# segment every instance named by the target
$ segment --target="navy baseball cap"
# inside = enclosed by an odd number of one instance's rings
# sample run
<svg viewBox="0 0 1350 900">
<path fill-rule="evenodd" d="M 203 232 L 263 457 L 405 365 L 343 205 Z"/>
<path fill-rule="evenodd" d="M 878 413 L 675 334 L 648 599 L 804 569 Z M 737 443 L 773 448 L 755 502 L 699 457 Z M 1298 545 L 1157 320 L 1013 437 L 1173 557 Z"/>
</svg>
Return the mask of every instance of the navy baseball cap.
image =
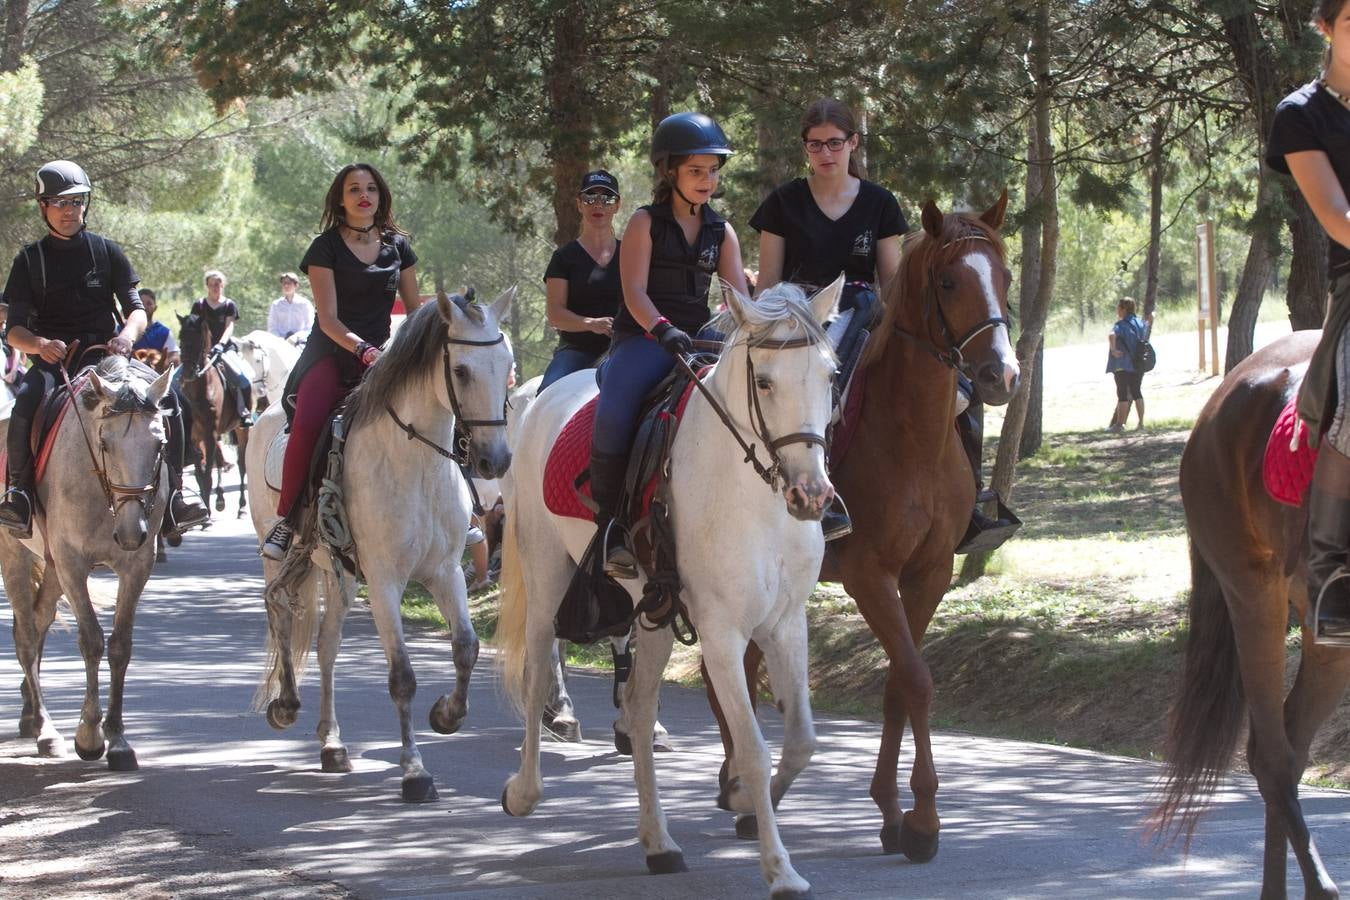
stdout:
<svg viewBox="0 0 1350 900">
<path fill-rule="evenodd" d="M 607 192 L 615 196 L 620 195 L 617 179 L 606 170 L 594 170 L 586 174 L 582 179 L 579 194 L 597 190 Z"/>
</svg>

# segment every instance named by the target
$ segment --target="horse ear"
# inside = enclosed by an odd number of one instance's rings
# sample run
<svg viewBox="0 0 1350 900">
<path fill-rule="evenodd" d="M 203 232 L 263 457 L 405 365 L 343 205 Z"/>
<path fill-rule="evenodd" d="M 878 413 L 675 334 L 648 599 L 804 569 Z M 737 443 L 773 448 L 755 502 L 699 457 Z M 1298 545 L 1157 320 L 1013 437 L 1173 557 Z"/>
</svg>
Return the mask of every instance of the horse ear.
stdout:
<svg viewBox="0 0 1350 900">
<path fill-rule="evenodd" d="M 810 300 L 811 307 L 816 321 L 822 325 L 827 321 L 835 316 L 845 280 L 844 274 L 842 271 L 834 282 L 816 293 Z"/>
<path fill-rule="evenodd" d="M 169 390 L 172 373 L 172 369 L 158 376 L 151 385 L 147 393 L 147 400 L 157 407 Z"/>
<path fill-rule="evenodd" d="M 181 326 L 186 324 L 187 318 L 181 314 L 174 313 L 179 322 Z"/>
<path fill-rule="evenodd" d="M 443 289 L 437 291 L 436 300 L 439 314 L 447 324 L 451 324 L 454 320 L 457 310 L 455 305 L 449 298 Z"/>
<path fill-rule="evenodd" d="M 1008 193 L 1006 185 L 1002 191 L 999 199 L 987 210 L 979 217 L 992 228 L 996 230 L 1000 229 L 1003 223 L 1008 199 Z"/>
<path fill-rule="evenodd" d="M 95 402 L 101 399 L 111 400 L 116 398 L 117 390 L 113 388 L 103 379 L 98 374 L 96 370 L 91 370 L 89 374 L 90 376 L 90 385 L 94 388 L 95 396 Z"/>
<path fill-rule="evenodd" d="M 489 308 L 495 320 L 499 325 L 506 321 L 518 291 L 518 285 L 512 285 L 500 294 L 491 304 Z"/>
<path fill-rule="evenodd" d="M 930 198 L 922 206 L 921 219 L 924 230 L 935 239 L 941 237 L 944 218 L 943 214 L 937 206 L 934 200 Z"/>
<path fill-rule="evenodd" d="M 720 280 L 721 289 L 724 303 L 734 319 L 738 327 L 744 325 L 745 321 L 744 307 L 748 299 L 739 293 L 732 284 L 724 280 Z"/>
</svg>

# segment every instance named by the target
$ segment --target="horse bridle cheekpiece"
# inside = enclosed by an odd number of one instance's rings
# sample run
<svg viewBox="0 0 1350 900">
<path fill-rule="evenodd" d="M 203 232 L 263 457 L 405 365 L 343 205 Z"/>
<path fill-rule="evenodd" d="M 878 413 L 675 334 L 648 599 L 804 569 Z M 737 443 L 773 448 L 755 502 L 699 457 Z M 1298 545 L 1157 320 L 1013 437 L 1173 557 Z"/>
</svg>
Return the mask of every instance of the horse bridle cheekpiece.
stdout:
<svg viewBox="0 0 1350 900">
<path fill-rule="evenodd" d="M 935 310 L 941 335 L 947 346 L 943 348 L 933 347 L 896 325 L 894 330 L 897 334 L 919 344 L 939 361 L 950 368 L 969 375 L 963 353 L 965 347 L 976 337 L 986 331 L 1002 325 L 1011 332 L 1011 322 L 1004 316 L 991 316 L 979 322 L 959 338 L 953 337 L 952 330 L 945 314 L 938 292 L 935 262 L 930 262 L 928 269 L 928 290 L 925 297 L 926 307 Z M 938 249 L 945 250 L 958 243 L 968 241 L 982 241 L 993 244 L 989 237 L 974 231 L 953 238 Z M 927 308 L 923 318 L 927 319 Z"/>
<path fill-rule="evenodd" d="M 133 501 L 141 502 L 147 518 L 152 517 L 162 478 L 165 441 L 161 441 L 154 460 L 152 481 L 140 486 L 116 483 L 109 477 L 106 456 L 106 445 L 103 439 L 103 423 L 112 418 L 140 414 L 160 414 L 159 406 L 129 390 L 122 391 L 111 407 L 101 415 L 98 430 L 98 448 L 96 452 L 79 409 L 78 395 L 62 365 L 60 370 L 63 381 L 72 399 L 72 405 L 89 453 L 94 472 L 100 483 L 108 510 L 115 515 L 123 504 Z M 105 348 L 101 345 L 85 349 L 86 353 Z M 132 422 L 128 419 L 126 428 L 130 429 Z"/>
<path fill-rule="evenodd" d="M 776 438 L 770 436 L 755 387 L 756 379 L 754 365 L 750 353 L 751 349 L 784 350 L 811 346 L 818 343 L 818 339 L 809 335 L 780 340 L 772 339 L 746 340 L 747 381 L 747 404 L 753 415 L 751 425 L 752 433 L 764 444 L 771 462 L 767 467 L 759 459 L 755 445 L 746 442 L 731 417 L 693 371 L 684 355 L 677 354 L 676 359 L 745 452 L 744 462 L 749 463 L 762 480 L 776 493 L 781 486 L 783 465 L 779 451 L 784 447 L 798 443 L 820 445 L 828 456 L 829 444 L 825 436 L 811 432 L 797 432 Z"/>
</svg>

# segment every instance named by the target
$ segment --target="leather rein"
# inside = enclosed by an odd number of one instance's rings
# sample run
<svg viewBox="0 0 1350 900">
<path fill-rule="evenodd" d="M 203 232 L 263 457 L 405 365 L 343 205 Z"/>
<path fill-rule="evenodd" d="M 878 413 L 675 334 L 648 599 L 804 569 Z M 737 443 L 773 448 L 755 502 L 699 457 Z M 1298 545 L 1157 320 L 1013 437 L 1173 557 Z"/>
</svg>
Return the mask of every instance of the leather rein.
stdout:
<svg viewBox="0 0 1350 900">
<path fill-rule="evenodd" d="M 782 476 L 782 461 L 779 451 L 784 447 L 798 443 L 821 446 L 828 457 L 829 443 L 825 436 L 812 432 L 798 432 L 771 439 L 755 387 L 756 379 L 753 361 L 750 356 L 750 349 L 784 350 L 811 346 L 817 343 L 817 338 L 803 336 L 783 340 L 746 341 L 747 378 L 746 382 L 747 404 L 753 415 L 751 426 L 752 433 L 764 444 L 769 456 L 770 463 L 767 467 L 760 461 L 755 444 L 747 442 L 727 411 L 692 369 L 687 358 L 682 354 L 675 354 L 677 364 L 691 379 L 696 388 L 705 398 L 746 454 L 743 461 L 750 464 L 756 473 L 773 491 L 777 493 Z"/>
<path fill-rule="evenodd" d="M 954 337 L 937 291 L 935 264 L 929 264 L 928 271 L 928 289 L 925 295 L 924 321 L 929 320 L 930 310 L 935 311 L 941 335 L 946 344 L 945 348 L 936 345 L 931 341 L 912 334 L 897 324 L 893 326 L 894 333 L 914 343 L 947 367 L 967 374 L 968 364 L 963 357 L 963 350 L 974 338 L 986 331 L 1001 326 L 1011 331 L 1010 321 L 1005 316 L 991 316 L 979 322 L 958 339 Z M 988 237 L 978 234 L 970 234 L 953 239 L 938 249 L 946 249 L 957 243 L 967 241 L 982 241 L 993 244 Z"/>
</svg>

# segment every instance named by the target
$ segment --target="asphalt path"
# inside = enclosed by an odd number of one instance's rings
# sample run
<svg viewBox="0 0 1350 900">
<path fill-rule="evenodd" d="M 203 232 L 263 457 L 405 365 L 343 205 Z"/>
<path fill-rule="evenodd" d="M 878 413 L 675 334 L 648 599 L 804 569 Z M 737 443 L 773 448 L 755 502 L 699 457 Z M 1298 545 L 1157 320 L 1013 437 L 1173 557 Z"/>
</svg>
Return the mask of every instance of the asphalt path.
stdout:
<svg viewBox="0 0 1350 900">
<path fill-rule="evenodd" d="M 498 805 L 503 783 L 517 765 L 521 726 L 497 689 L 490 653 L 479 660 L 466 727 L 457 736 L 437 736 L 424 725 L 430 705 L 454 680 L 448 640 L 430 631 L 412 633 L 410 650 L 420 686 L 416 704 L 420 746 L 441 798 L 423 806 L 400 802 L 396 716 L 387 694 L 386 669 L 370 616 L 360 604 L 349 616 L 337 673 L 339 717 L 356 771 L 338 776 L 319 772 L 315 671 L 303 681 L 300 720 L 287 732 L 275 732 L 248 705 L 264 660 L 261 567 L 247 521 L 228 518 L 189 538 L 156 570 L 139 607 L 126 695 L 126 728 L 141 765 L 138 773 L 111 773 L 102 761 L 38 759 L 33 741 L 17 737 L 20 674 L 14 658 L 8 604 L 0 608 L 0 896 L 238 897 L 554 897 L 744 898 L 765 895 L 754 844 L 735 839 L 729 815 L 713 806 L 720 750 L 711 716 L 700 693 L 666 687 L 661 716 L 679 746 L 658 758 L 658 774 L 672 834 L 684 849 L 689 873 L 650 877 L 636 842 L 636 802 L 630 762 L 612 749 L 608 678 L 578 674 L 571 682 L 587 740 L 582 745 L 545 744 L 545 799 L 531 818 L 509 819 Z M 1259 892 L 1262 809 L 1253 781 L 1235 776 L 1217 799 L 1187 857 L 1145 844 L 1140 825 L 1158 769 L 1155 764 L 1046 745 L 939 732 L 933 742 L 940 775 L 941 849 L 935 861 L 918 865 L 880 851 L 878 813 L 866 794 L 880 729 L 874 723 L 820 715 L 818 752 L 779 810 L 782 833 L 795 865 L 820 897 L 1148 897 L 1253 896 Z M 83 693 L 83 671 L 69 614 L 49 638 L 43 672 L 49 709 L 71 742 Z M 1333 878 L 1350 885 L 1350 793 L 1306 788 L 1303 805 Z M 778 741 L 778 716 L 770 710 L 760 716 L 772 744 Z M 1300 884 L 1290 857 L 1291 890 Z"/>
</svg>

